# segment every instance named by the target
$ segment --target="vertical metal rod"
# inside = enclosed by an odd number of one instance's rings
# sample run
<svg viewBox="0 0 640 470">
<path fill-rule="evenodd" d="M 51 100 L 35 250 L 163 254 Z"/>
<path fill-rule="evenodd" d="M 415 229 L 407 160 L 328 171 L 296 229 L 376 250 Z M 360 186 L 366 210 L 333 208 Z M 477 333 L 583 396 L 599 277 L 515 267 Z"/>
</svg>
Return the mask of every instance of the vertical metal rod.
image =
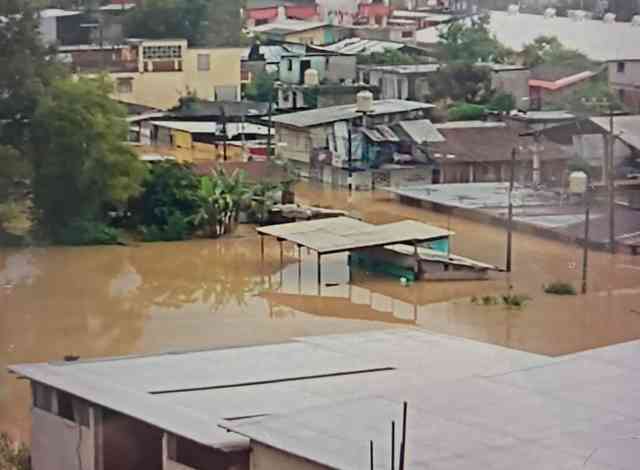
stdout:
<svg viewBox="0 0 640 470">
<path fill-rule="evenodd" d="M 588 181 L 588 186 L 585 195 L 585 217 L 584 236 L 583 255 L 582 278 L 582 287 L 581 291 L 583 295 L 587 293 L 588 258 L 589 248 L 590 205 L 590 199 L 591 197 L 589 183 Z"/>
<path fill-rule="evenodd" d="M 317 270 L 318 290 L 318 295 L 321 295 L 321 281 L 322 283 L 321 274 L 321 256 L 322 256 L 318 251 L 317 256 Z"/>
<path fill-rule="evenodd" d="M 353 151 L 352 148 L 352 129 L 350 123 L 348 130 L 348 189 L 351 195 L 353 189 L 352 180 L 353 175 L 352 166 Z"/>
<path fill-rule="evenodd" d="M 350 285 L 352 282 L 352 262 L 351 253 L 349 253 L 348 256 L 347 260 L 348 276 L 348 281 Z"/>
<path fill-rule="evenodd" d="M 607 147 L 608 149 L 608 171 L 608 191 L 609 213 L 609 239 L 611 253 L 615 255 L 616 249 L 615 222 L 615 180 L 614 157 L 614 146 L 615 142 L 614 129 L 614 119 L 612 105 L 609 110 L 609 139 Z"/>
<path fill-rule="evenodd" d="M 271 136 L 272 130 L 272 124 L 273 102 L 273 91 L 272 89 L 269 97 L 268 110 L 268 124 L 267 147 L 267 160 L 272 156 L 272 134 Z"/>
<path fill-rule="evenodd" d="M 302 264 L 301 247 L 302 246 L 298 245 L 298 292 L 301 296 L 302 292 L 302 278 L 301 280 L 302 272 Z"/>
<path fill-rule="evenodd" d="M 391 426 L 391 470 L 395 470 L 395 421 L 392 421 Z"/>
<path fill-rule="evenodd" d="M 400 451 L 400 455 L 399 470 L 404 470 L 405 463 L 406 447 L 406 432 L 407 410 L 407 404 L 406 400 L 403 404 L 403 412 L 402 433 L 402 437 Z"/>
<path fill-rule="evenodd" d="M 510 170 L 510 175 L 508 199 L 508 218 L 507 225 L 508 229 L 507 238 L 506 270 L 506 272 L 511 273 L 512 269 L 512 233 L 513 229 L 512 225 L 513 221 L 513 192 L 515 181 L 515 166 L 517 150 L 514 146 L 512 150 Z"/>
<path fill-rule="evenodd" d="M 372 439 L 370 442 L 370 470 L 374 470 L 374 445 Z"/>
<path fill-rule="evenodd" d="M 283 243 L 283 241 L 282 240 L 278 240 L 280 248 L 280 266 L 282 269 L 284 262 Z"/>
<path fill-rule="evenodd" d="M 261 260 L 264 261 L 264 235 L 260 235 L 261 249 Z"/>
</svg>

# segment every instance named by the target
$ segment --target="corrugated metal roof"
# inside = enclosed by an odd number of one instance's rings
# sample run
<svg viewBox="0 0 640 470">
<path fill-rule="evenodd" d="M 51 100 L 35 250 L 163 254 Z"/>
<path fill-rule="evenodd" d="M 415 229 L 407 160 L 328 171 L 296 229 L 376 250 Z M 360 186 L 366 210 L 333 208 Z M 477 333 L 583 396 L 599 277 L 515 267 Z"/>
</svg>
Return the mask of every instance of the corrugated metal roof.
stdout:
<svg viewBox="0 0 640 470">
<path fill-rule="evenodd" d="M 399 122 L 398 125 L 416 144 L 444 142 L 445 138 L 429 120 L 423 119 L 424 120 L 404 121 Z"/>
<path fill-rule="evenodd" d="M 363 128 L 359 130 L 368 137 L 371 141 L 376 142 L 399 142 L 400 138 L 394 133 L 392 129 L 387 126 L 381 125 L 370 128 L 371 127 Z"/>
<path fill-rule="evenodd" d="M 614 132 L 618 139 L 639 150 L 640 150 L 640 116 L 636 115 L 632 115 L 628 116 L 614 116 Z M 610 121 L 609 117 L 595 117 L 590 120 L 608 133 L 610 126 Z"/>
<path fill-rule="evenodd" d="M 190 121 L 150 121 L 153 125 L 182 131 L 192 133 L 215 133 L 218 128 L 218 124 L 214 122 Z"/>
<path fill-rule="evenodd" d="M 271 236 L 286 240 L 311 249 L 321 254 L 334 253 L 404 242 L 435 240 L 453 235 L 450 231 L 434 226 L 411 220 L 381 225 L 374 225 L 346 217 L 338 217 L 305 222 L 298 222 L 257 228 L 260 234 Z"/>
<path fill-rule="evenodd" d="M 368 55 L 374 53 L 382 53 L 388 50 L 398 50 L 406 47 L 406 44 L 396 42 L 364 39 L 358 38 L 349 38 L 330 45 L 323 46 L 323 49 L 346 54 L 355 54 Z"/>
<path fill-rule="evenodd" d="M 321 125 L 341 121 L 352 120 L 360 117 L 361 115 L 357 113 L 355 104 L 334 106 L 279 115 L 272 118 L 273 122 L 301 128 Z M 373 112 L 370 115 L 376 115 L 397 114 L 401 113 L 421 110 L 432 109 L 434 105 L 426 103 L 404 100 L 380 100 L 374 102 Z"/>
</svg>

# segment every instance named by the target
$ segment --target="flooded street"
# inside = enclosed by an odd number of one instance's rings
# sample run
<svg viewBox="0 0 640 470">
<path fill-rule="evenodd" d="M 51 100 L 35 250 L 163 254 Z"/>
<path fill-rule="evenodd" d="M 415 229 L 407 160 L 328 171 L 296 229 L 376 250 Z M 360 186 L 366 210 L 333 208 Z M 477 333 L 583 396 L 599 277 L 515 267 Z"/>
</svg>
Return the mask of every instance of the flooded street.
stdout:
<svg viewBox="0 0 640 470">
<path fill-rule="evenodd" d="M 591 253 L 589 295 L 563 298 L 543 294 L 542 285 L 555 280 L 579 281 L 582 252 L 580 248 L 516 233 L 514 237 L 514 271 L 511 276 L 496 274 L 487 282 L 418 283 L 405 288 L 395 279 L 356 273 L 350 286 L 344 254 L 323 258 L 322 286 L 317 285 L 315 254 L 305 252 L 299 265 L 295 248 L 286 245 L 285 262 L 281 270 L 277 242 L 266 241 L 266 259 L 261 263 L 259 239 L 251 227 L 242 226 L 232 238 L 123 247 L 0 249 L 0 431 L 10 431 L 17 439 L 29 440 L 28 386 L 5 372 L 8 363 L 61 359 L 66 355 L 91 357 L 278 342 L 297 336 L 326 334 L 401 326 L 413 326 L 548 355 L 557 355 L 640 338 L 640 257 Z M 409 218 L 449 228 L 457 233 L 453 240 L 454 253 L 504 266 L 505 235 L 503 230 L 397 203 L 384 194 L 355 194 L 350 201 L 346 193 L 300 184 L 297 192 L 300 201 L 355 211 L 370 223 L 387 223 Z M 469 297 L 506 293 L 511 285 L 514 292 L 527 294 L 533 299 L 521 310 L 473 305 Z"/>
</svg>

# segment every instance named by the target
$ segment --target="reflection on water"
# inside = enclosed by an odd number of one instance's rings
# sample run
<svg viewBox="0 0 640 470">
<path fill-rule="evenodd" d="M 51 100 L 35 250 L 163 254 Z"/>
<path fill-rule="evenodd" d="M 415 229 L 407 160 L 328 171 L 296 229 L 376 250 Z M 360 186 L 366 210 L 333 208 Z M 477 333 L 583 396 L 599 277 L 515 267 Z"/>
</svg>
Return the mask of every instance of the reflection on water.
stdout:
<svg viewBox="0 0 640 470">
<path fill-rule="evenodd" d="M 581 251 L 576 247 L 515 234 L 514 272 L 509 279 L 499 273 L 487 282 L 419 283 L 405 287 L 396 280 L 354 271 L 351 285 L 344 254 L 322 257 L 322 285 L 318 287 L 315 254 L 303 250 L 300 264 L 297 249 L 285 245 L 284 264 L 281 268 L 277 242 L 267 241 L 265 262 L 261 262 L 259 242 L 252 229 L 243 226 L 238 238 L 144 245 L 135 247 L 0 249 L 0 389 L 0 430 L 9 430 L 21 439 L 28 439 L 28 387 L 3 371 L 8 363 L 61 359 L 66 353 L 89 357 L 276 342 L 299 336 L 347 332 L 385 327 L 412 326 L 545 354 L 556 355 L 632 339 L 640 338 L 640 306 L 640 259 L 596 253 L 591 257 L 590 296 L 565 298 L 546 296 L 540 291 L 543 284 L 557 279 L 578 281 Z M 398 204 L 382 195 L 356 194 L 350 202 L 345 193 L 301 185 L 300 196 L 309 202 L 358 211 L 368 222 L 383 223 L 412 218 L 455 230 L 454 252 L 491 263 L 504 264 L 504 233 L 498 229 Z M 523 311 L 471 305 L 469 296 L 505 293 L 510 286 L 533 297 Z"/>
</svg>

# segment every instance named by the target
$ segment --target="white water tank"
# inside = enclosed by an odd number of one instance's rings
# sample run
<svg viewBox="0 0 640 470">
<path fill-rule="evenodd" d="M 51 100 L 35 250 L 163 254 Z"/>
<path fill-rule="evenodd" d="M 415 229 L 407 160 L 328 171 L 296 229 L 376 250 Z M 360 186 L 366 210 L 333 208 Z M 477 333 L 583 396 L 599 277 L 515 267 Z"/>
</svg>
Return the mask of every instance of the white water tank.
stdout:
<svg viewBox="0 0 640 470">
<path fill-rule="evenodd" d="M 310 68 L 305 71 L 304 76 L 304 85 L 307 86 L 318 86 L 319 84 L 319 76 L 318 71 L 312 68 Z"/>
<path fill-rule="evenodd" d="M 364 90 L 358 93 L 356 97 L 356 104 L 357 112 L 362 113 L 369 113 L 373 111 L 373 95 L 370 91 Z"/>
<path fill-rule="evenodd" d="M 603 20 L 604 23 L 611 24 L 615 23 L 616 17 L 617 16 L 613 13 L 608 13 L 604 15 Z"/>
<path fill-rule="evenodd" d="M 557 10 L 554 8 L 547 8 L 544 13 L 544 18 L 547 19 L 555 18 L 557 14 Z"/>
<path fill-rule="evenodd" d="M 569 194 L 583 194 L 587 192 L 588 178 L 587 174 L 582 171 L 574 171 L 570 173 L 569 180 Z"/>
<path fill-rule="evenodd" d="M 520 8 L 520 6 L 516 4 L 512 4 L 508 6 L 508 14 L 511 15 L 515 15 L 519 14 Z"/>
<path fill-rule="evenodd" d="M 635 27 L 640 27 L 640 15 L 634 15 L 632 18 L 631 25 Z"/>
</svg>

